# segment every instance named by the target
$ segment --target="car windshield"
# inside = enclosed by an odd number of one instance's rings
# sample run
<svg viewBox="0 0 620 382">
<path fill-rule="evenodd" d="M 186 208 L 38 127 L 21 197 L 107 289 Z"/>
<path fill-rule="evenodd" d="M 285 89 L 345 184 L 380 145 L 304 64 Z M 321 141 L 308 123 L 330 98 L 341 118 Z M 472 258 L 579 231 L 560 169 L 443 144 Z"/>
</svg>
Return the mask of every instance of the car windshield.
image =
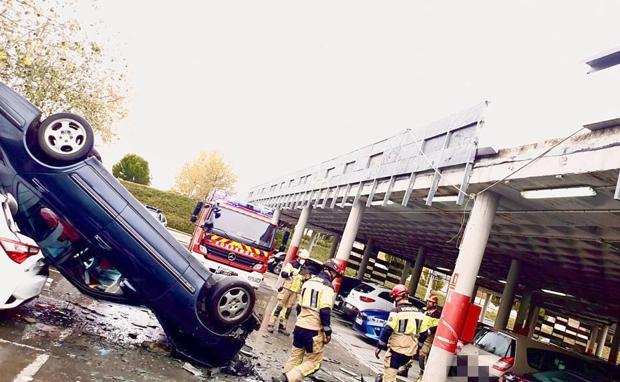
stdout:
<svg viewBox="0 0 620 382">
<path fill-rule="evenodd" d="M 369 293 L 375 290 L 375 288 L 367 284 L 366 284 L 363 283 L 358 286 L 354 288 L 354 290 L 363 293 Z"/>
<path fill-rule="evenodd" d="M 513 350 L 513 344 L 514 340 L 502 334 L 497 332 L 489 331 L 478 339 L 475 343 L 475 346 L 485 351 L 496 355 L 502 357 L 512 356 Z"/>
<path fill-rule="evenodd" d="M 213 220 L 213 230 L 215 234 L 219 232 L 228 236 L 233 239 L 239 239 L 269 250 L 272 244 L 276 227 L 272 224 L 238 212 L 224 208 L 219 208 L 219 213 L 215 214 Z"/>
</svg>

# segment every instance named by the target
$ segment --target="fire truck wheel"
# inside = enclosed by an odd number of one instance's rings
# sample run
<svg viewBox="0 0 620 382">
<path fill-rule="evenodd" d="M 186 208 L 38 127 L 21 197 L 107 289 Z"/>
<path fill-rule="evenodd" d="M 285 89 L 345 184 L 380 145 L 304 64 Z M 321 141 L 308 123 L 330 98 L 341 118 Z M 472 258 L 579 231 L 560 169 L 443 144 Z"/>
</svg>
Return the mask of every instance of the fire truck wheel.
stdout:
<svg viewBox="0 0 620 382">
<path fill-rule="evenodd" d="M 226 327 L 231 327 L 239 324 L 246 320 L 252 313 L 256 299 L 254 290 L 249 283 L 238 278 L 232 277 L 226 277 L 218 281 L 212 288 L 210 297 L 207 303 L 207 308 L 210 317 L 219 324 L 223 325 Z"/>
</svg>

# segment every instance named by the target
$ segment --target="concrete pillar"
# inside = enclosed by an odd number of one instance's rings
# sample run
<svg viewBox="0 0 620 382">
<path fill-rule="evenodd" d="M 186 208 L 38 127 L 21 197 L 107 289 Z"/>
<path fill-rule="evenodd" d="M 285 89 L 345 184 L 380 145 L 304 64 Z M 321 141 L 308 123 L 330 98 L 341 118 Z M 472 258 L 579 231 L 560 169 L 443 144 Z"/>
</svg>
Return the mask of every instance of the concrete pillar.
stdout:
<svg viewBox="0 0 620 382">
<path fill-rule="evenodd" d="M 411 278 L 408 286 L 408 290 L 410 295 L 414 296 L 419 283 L 423 268 L 425 263 L 426 255 L 424 247 L 419 247 L 418 252 L 411 275 Z"/>
<path fill-rule="evenodd" d="M 532 304 L 530 307 L 530 312 L 529 310 L 528 318 L 526 322 L 526 326 L 528 330 L 527 335 L 530 338 L 532 338 L 534 334 L 536 327 L 540 311 L 540 307 Z"/>
<path fill-rule="evenodd" d="M 520 305 L 519 308 L 513 329 L 516 333 L 523 333 L 524 328 L 527 317 L 531 303 L 533 291 L 531 290 L 527 290 L 520 301 Z"/>
<path fill-rule="evenodd" d="M 429 279 L 424 299 L 426 302 L 430 296 L 434 286 L 435 275 L 433 270 L 430 270 L 429 275 Z"/>
<path fill-rule="evenodd" d="M 329 258 L 333 258 L 335 256 L 338 246 L 340 242 L 340 236 L 338 235 L 333 235 L 333 239 L 330 250 L 329 254 Z"/>
<path fill-rule="evenodd" d="M 612 341 L 611 346 L 608 362 L 609 363 L 613 365 L 616 365 L 618 360 L 618 353 L 620 349 L 620 324 L 617 323 L 615 326 L 615 330 Z"/>
<path fill-rule="evenodd" d="M 370 259 L 374 254 L 375 252 L 373 239 L 371 237 L 364 247 L 364 251 L 361 263 L 356 276 L 357 280 L 363 280 L 364 274 L 366 273 L 368 264 Z"/>
<path fill-rule="evenodd" d="M 277 225 L 279 223 L 281 215 L 281 210 L 282 209 L 278 208 L 274 210 L 272 218 L 272 222 Z"/>
<path fill-rule="evenodd" d="M 411 262 L 408 260 L 406 260 L 403 268 L 399 282 L 401 284 L 405 284 L 407 278 L 411 272 Z"/>
<path fill-rule="evenodd" d="M 486 294 L 485 298 L 481 311 L 479 319 L 479 322 L 484 322 L 484 318 L 490 302 L 492 295 L 491 293 L 487 291 L 485 294 Z"/>
<path fill-rule="evenodd" d="M 586 349 L 586 353 L 589 354 L 593 354 L 595 350 L 596 346 L 596 342 L 598 338 L 599 328 L 599 326 L 593 326 L 590 335 L 587 345 Z"/>
<path fill-rule="evenodd" d="M 605 344 L 607 339 L 608 333 L 610 328 L 609 325 L 605 325 L 599 332 L 599 337 L 597 343 L 596 352 L 596 356 L 600 358 L 602 357 Z"/>
<path fill-rule="evenodd" d="M 516 287 L 517 287 L 520 268 L 521 265 L 519 260 L 513 259 L 510 268 L 502 296 L 496 320 L 493 327 L 498 330 L 502 330 L 506 329 L 513 305 Z"/>
<path fill-rule="evenodd" d="M 349 257 L 360 226 L 365 206 L 360 199 L 353 205 L 348 217 L 348 218 L 340 243 L 338 250 L 336 254 L 336 259 L 339 259 L 348 262 Z"/>
<path fill-rule="evenodd" d="M 285 264 L 295 259 L 301 243 L 303 236 L 312 208 L 311 206 L 305 206 L 302 210 L 299 218 L 294 230 L 293 236 L 284 263 Z"/>
<path fill-rule="evenodd" d="M 442 316 L 429 357 L 423 379 L 424 382 L 446 382 L 448 368 L 452 363 L 457 344 L 457 339 L 453 331 L 460 332 L 466 318 L 466 312 L 461 305 L 465 300 L 469 301 L 475 284 L 495 215 L 499 199 L 497 195 L 487 191 L 477 196 L 474 202 L 465 230 L 451 281 L 453 289 L 449 290 Z M 454 318 L 447 324 L 442 320 L 448 316 L 447 312 L 452 313 Z"/>
</svg>

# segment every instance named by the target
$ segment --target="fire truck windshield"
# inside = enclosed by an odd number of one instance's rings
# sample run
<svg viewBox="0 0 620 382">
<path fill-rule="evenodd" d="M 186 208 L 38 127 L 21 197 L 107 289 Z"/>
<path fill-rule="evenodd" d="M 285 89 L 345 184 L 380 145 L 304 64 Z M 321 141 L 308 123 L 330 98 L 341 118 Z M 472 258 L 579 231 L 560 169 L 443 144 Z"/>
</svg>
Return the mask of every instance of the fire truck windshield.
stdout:
<svg viewBox="0 0 620 382">
<path fill-rule="evenodd" d="M 238 240 L 270 250 L 273 242 L 275 230 L 276 227 L 272 224 L 225 208 L 219 208 L 219 213 L 213 218 L 213 230 L 224 233 L 232 239 Z"/>
</svg>

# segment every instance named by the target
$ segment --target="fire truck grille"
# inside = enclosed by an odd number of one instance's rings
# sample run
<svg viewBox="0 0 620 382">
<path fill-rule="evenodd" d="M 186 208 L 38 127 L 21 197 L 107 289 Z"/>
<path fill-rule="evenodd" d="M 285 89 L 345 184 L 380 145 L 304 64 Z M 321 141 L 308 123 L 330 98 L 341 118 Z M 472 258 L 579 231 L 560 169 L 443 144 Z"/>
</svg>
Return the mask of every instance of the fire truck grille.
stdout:
<svg viewBox="0 0 620 382">
<path fill-rule="evenodd" d="M 251 269 L 260 262 L 253 259 L 239 254 L 235 254 L 235 260 L 230 263 L 229 256 L 231 252 L 223 250 L 218 248 L 208 247 L 208 254 L 219 259 L 224 260 L 225 263 L 229 263 L 230 265 L 237 266 L 244 269 Z"/>
</svg>

